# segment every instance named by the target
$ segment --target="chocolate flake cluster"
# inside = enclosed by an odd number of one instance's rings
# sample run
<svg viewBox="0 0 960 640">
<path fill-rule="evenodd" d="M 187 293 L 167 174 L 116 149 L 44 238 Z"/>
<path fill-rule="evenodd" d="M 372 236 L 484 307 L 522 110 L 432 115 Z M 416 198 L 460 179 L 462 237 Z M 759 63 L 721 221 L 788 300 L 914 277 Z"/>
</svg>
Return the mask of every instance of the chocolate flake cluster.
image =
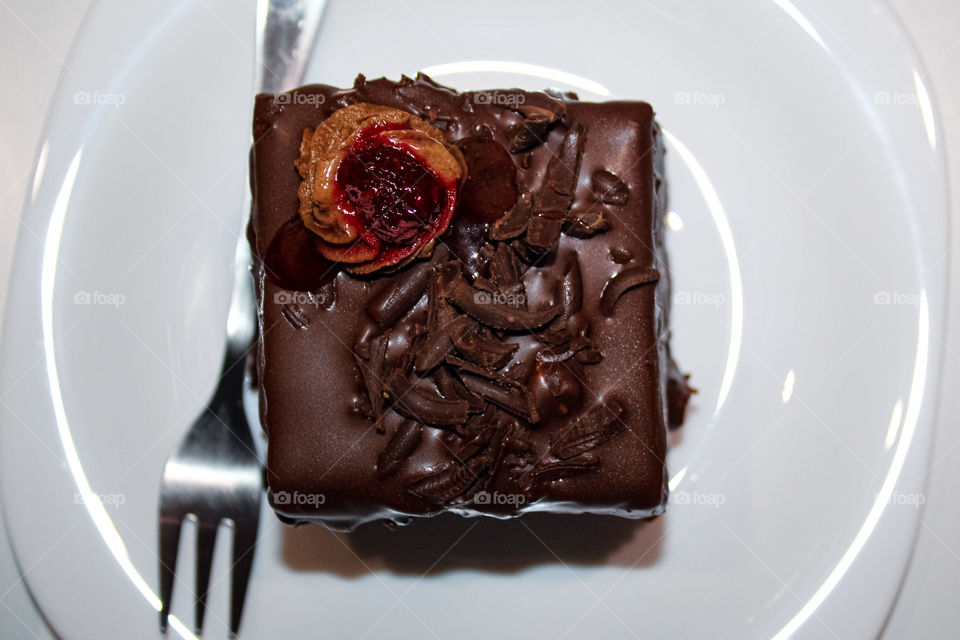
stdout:
<svg viewBox="0 0 960 640">
<path fill-rule="evenodd" d="M 563 101 L 541 94 L 539 99 L 512 108 L 523 117 L 503 155 L 515 174 L 515 162 L 530 162 L 527 152 L 544 143 L 555 126 L 566 130 L 561 144 L 549 161 L 541 187 L 530 194 L 519 186 L 512 205 L 487 227 L 486 240 L 478 249 L 485 267 L 482 273 L 465 273 L 461 261 L 440 243 L 429 262 L 415 263 L 397 275 L 369 299 L 365 312 L 372 322 L 358 335 L 354 349 L 359 390 L 357 408 L 374 421 L 386 440 L 376 466 L 381 478 L 404 473 L 405 462 L 415 455 L 429 428 L 443 431 L 439 438 L 449 455 L 446 463 L 404 480 L 408 491 L 433 505 L 448 506 L 465 502 L 496 478 L 533 501 L 555 480 L 599 469 L 596 447 L 617 436 L 625 408 L 614 397 L 598 402 L 584 390 L 585 369 L 601 361 L 604 354 L 591 342 L 591 327 L 583 311 L 583 288 L 580 262 L 574 250 L 557 248 L 562 233 L 583 238 L 606 231 L 609 223 L 600 212 L 569 213 L 578 179 L 586 131 L 582 125 L 569 126 Z M 618 298 L 629 288 L 658 281 L 659 275 L 655 269 L 626 268 L 605 285 L 600 302 L 602 313 L 610 316 Z M 597 171 L 590 179 L 595 201 L 614 206 L 625 204 L 630 194 L 625 184 L 611 172 Z M 550 293 L 534 307 L 528 306 L 525 273 L 548 259 L 559 267 L 539 289 Z M 547 420 L 564 424 L 549 441 L 548 451 L 536 451 L 526 434 Z M 476 172 L 466 152 L 468 171 Z M 398 333 L 398 323 L 404 324 L 402 340 Z"/>
</svg>

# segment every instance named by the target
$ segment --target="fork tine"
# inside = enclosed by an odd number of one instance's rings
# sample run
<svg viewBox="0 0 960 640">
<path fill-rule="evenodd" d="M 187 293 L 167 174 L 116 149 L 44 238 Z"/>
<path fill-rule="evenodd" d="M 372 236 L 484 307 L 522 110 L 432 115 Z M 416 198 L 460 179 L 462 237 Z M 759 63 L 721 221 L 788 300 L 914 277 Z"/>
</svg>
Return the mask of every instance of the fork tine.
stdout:
<svg viewBox="0 0 960 640">
<path fill-rule="evenodd" d="M 179 518 L 175 519 L 161 517 L 160 528 L 160 552 L 159 556 L 160 590 L 161 607 L 160 616 L 160 629 L 163 634 L 167 631 L 177 559 L 182 522 Z"/>
<path fill-rule="evenodd" d="M 242 615 L 243 607 L 254 557 L 253 551 L 257 540 L 257 526 L 245 523 L 241 525 L 234 525 L 233 558 L 231 589 L 230 631 L 233 638 L 237 635 Z"/>
<path fill-rule="evenodd" d="M 195 632 L 199 635 L 202 631 L 205 613 L 214 548 L 219 522 L 215 521 L 210 522 L 198 520 L 197 527 L 196 587 Z"/>
</svg>

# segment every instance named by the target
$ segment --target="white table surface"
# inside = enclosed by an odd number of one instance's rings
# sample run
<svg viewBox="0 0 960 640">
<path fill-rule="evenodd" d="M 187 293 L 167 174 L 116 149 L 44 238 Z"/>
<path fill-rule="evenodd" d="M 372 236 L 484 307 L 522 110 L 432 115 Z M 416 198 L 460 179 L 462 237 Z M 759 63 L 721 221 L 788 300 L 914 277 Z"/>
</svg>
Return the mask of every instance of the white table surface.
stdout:
<svg viewBox="0 0 960 640">
<path fill-rule="evenodd" d="M 44 115 L 60 74 L 68 72 L 63 63 L 88 7 L 90 0 L 0 0 L 0 163 L 0 311 L 3 307 L 17 234 L 32 232 L 19 224 L 20 211 L 30 185 L 31 167 L 39 142 Z M 960 296 L 951 300 L 947 335 L 937 336 L 945 351 L 936 449 L 928 475 L 928 485 L 915 555 L 897 603 L 888 621 L 883 638 L 927 638 L 960 637 L 960 421 L 960 394 L 955 392 L 960 382 Z M 890 0 L 917 46 L 932 84 L 946 141 L 953 204 L 951 248 L 960 245 L 960 128 L 960 3 L 955 0 Z M 46 625 L 24 586 L 22 575 L 31 568 L 17 566 L 10 549 L 4 528 L 0 528 L 0 637 L 9 640 L 37 638 L 47 640 L 57 637 Z M 960 282 L 960 253 L 952 251 L 949 258 L 952 282 Z M 8 391 L 0 388 L 0 399 Z"/>
</svg>

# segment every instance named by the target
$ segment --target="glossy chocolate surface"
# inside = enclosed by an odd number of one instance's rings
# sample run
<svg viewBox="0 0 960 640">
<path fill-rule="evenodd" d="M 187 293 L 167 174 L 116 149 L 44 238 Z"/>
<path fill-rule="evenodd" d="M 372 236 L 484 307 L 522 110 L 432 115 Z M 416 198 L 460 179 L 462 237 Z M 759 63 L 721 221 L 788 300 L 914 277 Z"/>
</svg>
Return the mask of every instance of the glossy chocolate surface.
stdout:
<svg viewBox="0 0 960 640">
<path fill-rule="evenodd" d="M 262 328 L 258 355 L 261 419 L 268 436 L 268 483 L 273 506 L 282 517 L 347 529 L 372 519 L 401 521 L 449 510 L 467 515 L 513 516 L 528 510 L 648 517 L 662 511 L 667 497 L 665 459 L 667 426 L 678 426 L 690 391 L 670 360 L 667 330 L 669 280 L 661 233 L 666 194 L 659 129 L 650 105 L 640 102 L 587 103 L 519 89 L 459 94 L 422 76 L 397 82 L 359 78 L 351 90 L 313 84 L 281 97 L 257 97 L 252 158 L 254 203 L 250 235 L 255 255 Z M 426 120 L 461 150 L 468 166 L 450 228 L 439 238 L 431 258 L 414 261 L 397 272 L 352 276 L 314 254 L 309 233 L 296 227 L 300 177 L 294 166 L 304 128 L 314 128 L 336 109 L 361 101 L 407 110 Z"/>
</svg>

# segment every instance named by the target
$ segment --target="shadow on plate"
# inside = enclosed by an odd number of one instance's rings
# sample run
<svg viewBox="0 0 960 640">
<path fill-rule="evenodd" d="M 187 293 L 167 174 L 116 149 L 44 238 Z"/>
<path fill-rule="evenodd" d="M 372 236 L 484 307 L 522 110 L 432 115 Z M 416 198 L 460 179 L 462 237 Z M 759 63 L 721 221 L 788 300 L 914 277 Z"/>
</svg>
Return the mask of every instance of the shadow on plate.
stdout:
<svg viewBox="0 0 960 640">
<path fill-rule="evenodd" d="M 281 556 L 285 565 L 296 571 L 317 571 L 352 578 L 379 571 L 408 575 L 436 574 L 459 570 L 474 570 L 507 574 L 546 565 L 643 567 L 655 563 L 659 557 L 664 528 L 664 517 L 643 521 L 596 515 L 534 514 L 511 520 L 443 515 L 414 522 L 410 525 L 392 530 L 380 523 L 365 524 L 350 534 L 333 532 L 320 525 L 285 526 L 282 536 Z"/>
</svg>

